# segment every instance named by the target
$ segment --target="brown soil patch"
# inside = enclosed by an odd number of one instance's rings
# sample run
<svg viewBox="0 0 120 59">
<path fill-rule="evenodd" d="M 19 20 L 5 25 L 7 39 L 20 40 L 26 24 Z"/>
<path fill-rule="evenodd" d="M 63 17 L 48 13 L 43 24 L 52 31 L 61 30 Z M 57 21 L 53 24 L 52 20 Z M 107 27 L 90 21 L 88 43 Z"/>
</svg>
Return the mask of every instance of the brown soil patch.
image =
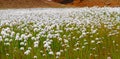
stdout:
<svg viewBox="0 0 120 59">
<path fill-rule="evenodd" d="M 89 6 L 87 7 L 98 6 L 102 7 L 105 6 L 116 7 L 120 7 L 120 0 L 84 0 L 80 1 L 80 0 L 79 1 L 77 0 L 73 2 L 68 4 L 68 5 L 72 5 L 82 7 Z"/>
<path fill-rule="evenodd" d="M 88 7 L 97 6 L 101 7 L 105 6 L 116 7 L 120 7 L 120 0 L 54 0 L 52 1 L 59 2 L 60 3 L 65 1 L 69 1 L 70 3 L 65 3 L 66 5 L 70 5 L 79 7 L 83 7 L 87 6 Z M 72 1 L 73 2 L 71 2 L 71 1 Z"/>
</svg>

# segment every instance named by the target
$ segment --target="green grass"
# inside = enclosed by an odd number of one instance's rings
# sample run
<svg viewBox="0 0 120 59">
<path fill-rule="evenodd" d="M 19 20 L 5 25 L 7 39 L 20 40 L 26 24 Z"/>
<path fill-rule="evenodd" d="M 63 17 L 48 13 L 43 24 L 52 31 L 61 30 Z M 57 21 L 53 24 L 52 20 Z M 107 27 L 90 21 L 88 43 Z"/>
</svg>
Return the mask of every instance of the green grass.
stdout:
<svg viewBox="0 0 120 59">
<path fill-rule="evenodd" d="M 120 43 L 119 37 L 120 39 L 120 33 L 119 34 L 108 37 L 108 33 L 113 30 L 113 29 L 110 29 L 110 30 L 106 28 L 103 27 L 99 28 L 95 28 L 99 30 L 96 32 L 100 34 L 88 34 L 84 37 L 83 38 L 79 38 L 80 33 L 78 33 L 76 32 L 80 30 L 78 29 L 70 31 L 68 31 L 62 30 L 65 31 L 60 34 L 60 35 L 62 39 L 66 39 L 70 42 L 66 43 L 62 40 L 61 42 L 56 38 L 51 38 L 52 41 L 53 39 L 52 45 L 51 43 L 51 48 L 54 53 L 60 50 L 61 48 L 61 50 L 65 50 L 66 49 L 66 51 L 64 51 L 61 55 L 59 59 L 73 59 L 77 58 L 84 59 L 108 59 L 106 58 L 110 56 L 113 59 L 119 59 L 120 57 L 120 47 L 118 46 L 116 46 L 116 44 L 120 45 L 119 41 Z M 32 59 L 34 55 L 38 56 L 38 59 L 55 59 L 56 55 L 49 55 L 48 53 L 43 46 L 43 41 L 47 40 L 46 39 L 46 37 L 41 37 L 41 35 L 39 40 L 40 42 L 39 47 L 35 48 L 33 45 L 33 43 L 34 41 L 29 38 L 28 39 L 26 43 L 28 45 L 24 46 L 23 46 L 25 49 L 23 52 L 22 50 L 21 52 L 20 47 L 22 47 L 20 44 L 21 41 L 17 41 L 16 42 L 15 37 L 11 38 L 12 37 L 8 37 L 6 38 L 11 39 L 14 41 L 10 42 L 10 46 L 6 46 L 4 45 L 5 41 L 0 42 L 0 59 L 14 59 L 12 58 L 17 59 Z M 14 26 L 13 29 L 16 33 L 20 33 L 21 34 L 25 32 L 20 30 L 22 29 L 19 29 L 15 28 L 18 26 Z M 31 47 L 32 48 L 30 54 L 26 55 L 24 55 L 24 54 L 25 50 L 26 50 L 29 48 L 27 47 Z M 30 33 L 33 33 L 35 36 L 37 32 L 34 32 L 32 29 Z M 65 46 L 63 47 L 60 45 L 65 44 L 69 45 L 69 47 Z M 1 28 L 1 29 L 4 28 L 10 27 L 8 26 L 4 26 L 2 27 Z M 87 31 L 88 32 L 90 32 L 90 28 L 88 26 Z M 76 48 L 78 47 L 79 49 L 75 51 L 73 50 Z M 91 39 L 92 40 L 96 41 L 93 43 L 91 43 Z M 46 54 L 46 56 L 42 56 L 42 54 L 44 53 L 45 54 Z M 100 38 L 100 40 L 95 40 L 96 38 Z M 78 46 L 74 46 L 77 42 L 78 44 Z M 95 44 L 100 41 L 101 43 L 99 44 Z M 9 55 L 10 56 L 6 56 L 7 52 Z M 66 27 L 61 27 L 61 29 L 63 29 Z M 57 28 L 53 28 L 54 31 Z M 69 38 L 68 35 L 71 34 L 71 35 Z M 68 36 L 66 37 L 62 36 L 64 35 Z M 83 45 L 86 48 L 82 48 Z M 43 53 L 40 52 L 42 49 Z M 95 50 L 91 50 L 94 48 L 95 48 Z M 116 29 L 116 28 L 114 29 L 115 31 Z M 115 43 L 112 42 L 115 41 Z M 30 26 L 29 24 L 28 27 Z M 119 26 L 120 26 L 120 25 L 116 25 Z M 92 36 L 94 37 L 89 37 Z M 84 44 L 87 43 L 89 44 Z M 74 25 L 73 27 L 75 27 Z M 115 25 L 114 27 L 116 27 Z M 118 31 L 120 32 L 119 30 Z M 74 37 L 76 38 L 73 38 Z"/>
</svg>

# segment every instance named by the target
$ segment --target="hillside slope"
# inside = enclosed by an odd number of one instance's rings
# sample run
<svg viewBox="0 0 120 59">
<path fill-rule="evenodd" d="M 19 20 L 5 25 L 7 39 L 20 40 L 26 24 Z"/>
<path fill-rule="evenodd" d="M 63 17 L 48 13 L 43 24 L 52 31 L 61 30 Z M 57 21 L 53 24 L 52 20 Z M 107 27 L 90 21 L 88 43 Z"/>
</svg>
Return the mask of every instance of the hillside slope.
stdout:
<svg viewBox="0 0 120 59">
<path fill-rule="evenodd" d="M 77 6 L 84 7 L 82 6 L 87 6 L 91 7 L 92 6 L 102 6 L 100 7 L 105 6 L 112 6 L 110 7 L 114 6 L 117 7 L 115 6 L 119 7 L 118 6 L 120 7 L 120 0 L 75 0 L 71 3 L 69 4 L 72 5 Z"/>
<path fill-rule="evenodd" d="M 61 3 L 68 5 L 76 6 L 78 7 L 82 7 L 89 6 L 87 7 L 98 6 L 102 6 L 100 7 L 105 6 L 119 6 L 120 8 L 120 0 L 51 0 L 53 1 Z"/>
<path fill-rule="evenodd" d="M 30 8 L 43 7 L 65 7 L 65 5 L 64 5 L 50 1 L 44 0 L 0 0 L 0 8 Z"/>
<path fill-rule="evenodd" d="M 120 7 L 120 0 L 0 0 L 0 8 L 36 8 L 43 7 L 41 8 L 50 7 L 84 7 L 88 6 L 86 7 L 99 6 L 101 7 L 106 6 L 112 6 L 117 7 L 115 6 Z"/>
</svg>

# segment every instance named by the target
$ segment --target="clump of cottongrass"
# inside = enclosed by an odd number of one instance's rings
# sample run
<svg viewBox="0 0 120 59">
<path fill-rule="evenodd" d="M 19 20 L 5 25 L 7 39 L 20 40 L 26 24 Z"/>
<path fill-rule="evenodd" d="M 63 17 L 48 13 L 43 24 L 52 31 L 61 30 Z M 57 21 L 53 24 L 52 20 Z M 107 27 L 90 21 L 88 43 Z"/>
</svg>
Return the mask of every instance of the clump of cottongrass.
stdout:
<svg viewBox="0 0 120 59">
<path fill-rule="evenodd" d="M 103 43 L 102 39 L 107 39 L 99 37 L 100 34 L 102 36 L 100 32 L 99 34 L 99 29 L 101 29 L 103 23 L 103 27 L 105 27 L 105 30 L 110 30 L 107 37 L 117 36 L 119 33 L 120 26 L 116 25 L 119 24 L 119 17 L 117 17 L 119 13 L 120 12 L 115 10 L 115 12 L 117 12 L 117 14 L 114 14 L 115 18 L 114 21 L 112 17 L 108 17 L 112 14 L 111 10 L 110 10 L 106 12 L 106 8 L 103 8 L 102 10 L 98 8 L 92 9 L 90 7 L 90 10 L 84 9 L 86 11 L 82 11 L 78 9 L 79 11 L 69 9 L 64 11 L 59 12 L 55 10 L 56 11 L 51 12 L 40 10 L 41 12 L 39 13 L 38 14 L 39 10 L 36 11 L 32 10 L 27 12 L 21 11 L 24 14 L 18 12 L 16 13 L 12 12 L 9 15 L 9 9 L 7 13 L 6 11 L 4 16 L 4 10 L 1 14 L 1 10 L 0 13 L 0 23 L 1 21 L 0 26 L 0 43 L 5 43 L 2 45 L 6 45 L 7 47 L 11 47 L 12 43 L 15 42 L 15 43 L 17 42 L 20 46 L 19 50 L 24 51 L 25 56 L 31 54 L 29 53 L 36 49 L 40 51 L 40 55 L 41 54 L 44 56 L 50 55 L 54 55 L 57 57 L 55 58 L 60 58 L 62 53 L 68 51 L 70 47 L 71 48 L 75 51 L 80 51 L 85 49 L 85 51 L 88 45 L 89 47 L 89 42 L 91 45 L 95 45 L 94 47 L 90 47 L 90 48 L 93 52 L 90 52 L 90 55 L 97 57 L 98 55 L 94 53 L 97 51 L 97 44 L 101 44 Z M 57 52 L 51 51 L 54 43 L 56 44 L 59 43 L 63 49 L 61 49 Z M 119 45 L 114 39 L 113 42 L 115 46 L 116 47 L 120 46 Z M 102 46 L 101 50 L 102 49 L 107 49 L 107 47 Z M 31 57 L 36 59 L 38 55 L 34 55 L 34 57 Z M 77 41 L 74 43 L 73 42 L 71 43 L 72 39 L 73 40 Z M 12 48 L 16 48 L 15 51 L 17 51 L 17 49 L 19 47 L 14 47 Z M 73 49 L 71 44 L 73 44 L 74 44 L 74 48 Z M 107 57 L 107 59 L 112 59 L 109 57 Z M 120 49 L 116 49 L 117 52 Z M 56 43 L 54 40 L 54 39 L 57 41 Z M 44 46 L 41 46 L 41 42 L 42 44 Z M 4 26 L 4 25 L 8 25 L 5 27 Z M 35 53 L 39 53 L 37 52 L 35 51 Z M 104 11 L 105 13 L 105 14 L 103 13 Z M 17 17 L 16 15 L 18 13 Z M 87 38 L 90 37 L 90 39 Z M 43 47 L 43 49 L 40 48 Z M 18 15 L 21 14 L 23 15 Z M 27 50 L 25 49 L 28 48 Z M 45 52 L 47 51 L 48 53 Z M 20 10 L 18 11 L 20 12 Z M 99 9 L 99 13 L 98 11 Z M 117 20 L 115 19 L 117 18 Z M 4 28 L 2 28 L 3 26 Z M 104 28 L 102 29 L 104 30 Z M 88 16 L 90 17 L 87 17 Z M 30 41 L 32 42 L 29 42 Z"/>
</svg>

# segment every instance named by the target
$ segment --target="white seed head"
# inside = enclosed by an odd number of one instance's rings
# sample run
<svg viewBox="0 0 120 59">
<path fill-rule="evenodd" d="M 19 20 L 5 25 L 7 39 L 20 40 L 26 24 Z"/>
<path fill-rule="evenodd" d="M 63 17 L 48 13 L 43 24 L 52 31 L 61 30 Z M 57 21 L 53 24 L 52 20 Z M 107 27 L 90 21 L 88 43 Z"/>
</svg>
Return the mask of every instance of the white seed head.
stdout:
<svg viewBox="0 0 120 59">
<path fill-rule="evenodd" d="M 55 54 L 51 51 L 48 53 L 51 55 Z"/>
<path fill-rule="evenodd" d="M 27 50 L 23 53 L 26 55 L 28 55 L 30 52 L 30 50 Z"/>
</svg>

